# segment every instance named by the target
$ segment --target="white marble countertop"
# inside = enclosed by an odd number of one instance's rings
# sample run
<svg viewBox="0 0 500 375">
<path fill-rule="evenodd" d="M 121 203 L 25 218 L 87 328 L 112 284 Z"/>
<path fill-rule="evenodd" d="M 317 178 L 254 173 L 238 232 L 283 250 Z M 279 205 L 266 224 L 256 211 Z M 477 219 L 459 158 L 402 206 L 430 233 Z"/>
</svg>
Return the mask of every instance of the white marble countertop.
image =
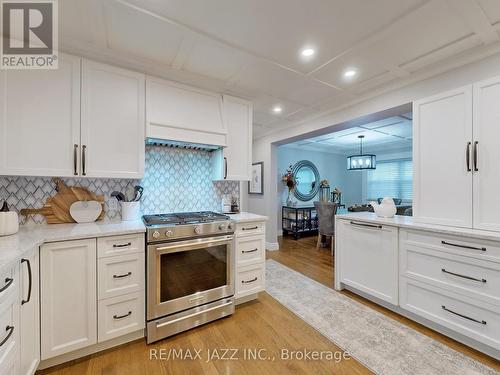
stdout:
<svg viewBox="0 0 500 375">
<path fill-rule="evenodd" d="M 241 212 L 237 214 L 227 214 L 231 219 L 236 221 L 236 222 L 240 223 L 255 221 L 267 221 L 269 217 L 260 215 L 247 212 Z"/>
<path fill-rule="evenodd" d="M 15 262 L 19 261 L 26 253 L 39 246 L 44 243 L 51 242 L 89 238 L 145 232 L 145 227 L 141 220 L 136 221 L 102 222 L 83 224 L 51 224 L 21 226 L 19 232 L 13 235 L 0 237 L 0 273 Z"/>
<path fill-rule="evenodd" d="M 473 229 L 454 227 L 417 222 L 412 216 L 403 216 L 397 215 L 393 218 L 379 218 L 374 213 L 366 212 L 359 212 L 357 213 L 352 213 L 336 215 L 336 219 L 352 220 L 370 223 L 373 223 L 416 230 L 424 230 L 444 234 L 474 238 L 486 240 L 500 241 L 500 232 L 489 231 Z"/>
</svg>

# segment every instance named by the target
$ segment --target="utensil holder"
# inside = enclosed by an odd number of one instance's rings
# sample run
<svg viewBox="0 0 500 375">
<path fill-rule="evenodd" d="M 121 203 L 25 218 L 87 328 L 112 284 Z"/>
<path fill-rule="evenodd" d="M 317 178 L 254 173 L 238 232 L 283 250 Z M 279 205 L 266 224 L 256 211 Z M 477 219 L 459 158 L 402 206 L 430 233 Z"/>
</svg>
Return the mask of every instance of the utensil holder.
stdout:
<svg viewBox="0 0 500 375">
<path fill-rule="evenodd" d="M 124 221 L 131 221 L 138 220 L 140 217 L 140 202 L 138 201 L 136 202 L 121 202 L 122 216 L 121 214 L 123 222 Z"/>
<path fill-rule="evenodd" d="M 10 212 L 0 212 L 0 236 L 5 236 L 14 234 L 18 232 L 19 228 L 19 220 L 17 212 L 8 211 Z"/>
</svg>

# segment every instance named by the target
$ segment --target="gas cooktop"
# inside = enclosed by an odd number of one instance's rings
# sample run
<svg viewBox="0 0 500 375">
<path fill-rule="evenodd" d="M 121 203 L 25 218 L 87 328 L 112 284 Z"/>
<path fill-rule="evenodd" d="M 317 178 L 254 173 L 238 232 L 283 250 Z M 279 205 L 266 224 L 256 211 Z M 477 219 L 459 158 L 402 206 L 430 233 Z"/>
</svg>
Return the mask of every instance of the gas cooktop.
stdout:
<svg viewBox="0 0 500 375">
<path fill-rule="evenodd" d="M 161 225 L 180 225 L 191 224 L 208 223 L 216 221 L 221 221 L 230 220 L 230 217 L 222 214 L 210 211 L 200 211 L 198 212 L 192 212 L 172 213 L 166 214 L 144 215 L 143 220 L 146 226 Z"/>
</svg>

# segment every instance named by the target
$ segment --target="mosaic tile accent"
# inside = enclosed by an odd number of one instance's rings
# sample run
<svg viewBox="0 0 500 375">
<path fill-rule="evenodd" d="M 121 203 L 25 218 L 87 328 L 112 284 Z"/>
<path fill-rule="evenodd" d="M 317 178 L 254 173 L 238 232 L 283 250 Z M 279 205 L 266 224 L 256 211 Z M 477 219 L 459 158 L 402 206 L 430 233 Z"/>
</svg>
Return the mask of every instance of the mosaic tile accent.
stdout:
<svg viewBox="0 0 500 375">
<path fill-rule="evenodd" d="M 105 197 L 105 204 L 106 220 L 120 219 L 120 208 L 115 199 L 110 196 L 111 192 L 116 190 L 132 195 L 134 186 L 138 184 L 144 187 L 144 193 L 141 205 L 141 210 L 143 214 L 205 210 L 220 211 L 222 197 L 226 195 L 239 197 L 239 183 L 235 181 L 223 181 L 213 182 L 211 175 L 211 153 L 206 151 L 194 151 L 155 146 L 147 146 L 146 151 L 145 177 L 141 180 L 119 179 L 63 178 L 64 183 L 70 186 L 80 186 Z M 0 176 L 0 202 L 6 200 L 11 210 L 18 211 L 23 208 L 41 208 L 47 199 L 56 194 L 55 185 L 51 177 L 36 177 Z M 40 215 L 32 215 L 28 217 L 20 217 L 21 224 L 34 223 L 42 223 L 46 220 Z"/>
</svg>

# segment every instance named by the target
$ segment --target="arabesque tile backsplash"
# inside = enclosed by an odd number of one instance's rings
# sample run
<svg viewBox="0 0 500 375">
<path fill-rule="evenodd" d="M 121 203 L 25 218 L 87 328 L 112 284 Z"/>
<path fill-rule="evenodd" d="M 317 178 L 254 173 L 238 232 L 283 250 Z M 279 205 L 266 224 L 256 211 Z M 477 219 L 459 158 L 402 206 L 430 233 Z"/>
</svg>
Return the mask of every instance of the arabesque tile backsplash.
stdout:
<svg viewBox="0 0 500 375">
<path fill-rule="evenodd" d="M 132 194 L 134 185 L 140 185 L 144 187 L 144 193 L 141 203 L 141 210 L 144 214 L 203 210 L 220 211 L 222 197 L 226 195 L 239 197 L 239 183 L 235 181 L 212 181 L 211 153 L 207 151 L 196 151 L 170 148 L 159 146 L 147 146 L 146 153 L 145 177 L 141 180 L 77 178 L 62 178 L 68 186 L 82 186 L 97 194 L 105 196 L 105 206 L 106 218 L 111 220 L 120 218 L 120 207 L 109 194 L 115 190 Z M 6 200 L 12 210 L 18 211 L 23 208 L 38 208 L 43 206 L 47 198 L 55 195 L 55 185 L 51 177 L 34 177 L 0 176 L 0 202 Z M 20 217 L 22 223 L 41 223 L 45 221 L 42 215 L 31 215 L 27 217 Z"/>
</svg>

